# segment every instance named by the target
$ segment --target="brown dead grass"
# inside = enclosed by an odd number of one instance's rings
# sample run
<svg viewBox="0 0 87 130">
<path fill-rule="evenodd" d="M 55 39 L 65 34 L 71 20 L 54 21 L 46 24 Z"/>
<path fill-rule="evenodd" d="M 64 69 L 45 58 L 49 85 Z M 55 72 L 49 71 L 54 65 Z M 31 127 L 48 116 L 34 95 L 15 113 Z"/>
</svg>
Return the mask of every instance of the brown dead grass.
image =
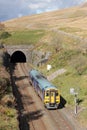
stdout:
<svg viewBox="0 0 87 130">
<path fill-rule="evenodd" d="M 87 6 L 80 6 L 78 7 L 74 7 L 62 10 L 55 11 L 51 12 L 44 13 L 36 15 L 28 16 L 23 17 L 14 19 L 4 22 L 5 25 L 7 29 L 12 30 L 17 30 L 21 29 L 19 30 L 28 29 L 51 29 L 55 28 L 57 29 L 61 27 L 68 27 L 66 26 L 73 28 L 71 27 L 81 28 L 79 29 L 83 30 L 83 35 L 81 31 L 80 31 L 76 34 L 81 35 L 83 36 L 86 30 L 87 33 Z"/>
</svg>

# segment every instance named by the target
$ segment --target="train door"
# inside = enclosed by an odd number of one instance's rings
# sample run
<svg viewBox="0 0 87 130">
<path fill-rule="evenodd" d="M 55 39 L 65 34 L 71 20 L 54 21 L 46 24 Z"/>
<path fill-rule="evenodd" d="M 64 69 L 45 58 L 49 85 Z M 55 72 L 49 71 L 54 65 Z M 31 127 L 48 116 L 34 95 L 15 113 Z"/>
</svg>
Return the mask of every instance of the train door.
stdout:
<svg viewBox="0 0 87 130">
<path fill-rule="evenodd" d="M 50 91 L 50 103 L 54 104 L 55 103 L 56 103 L 55 91 Z"/>
</svg>

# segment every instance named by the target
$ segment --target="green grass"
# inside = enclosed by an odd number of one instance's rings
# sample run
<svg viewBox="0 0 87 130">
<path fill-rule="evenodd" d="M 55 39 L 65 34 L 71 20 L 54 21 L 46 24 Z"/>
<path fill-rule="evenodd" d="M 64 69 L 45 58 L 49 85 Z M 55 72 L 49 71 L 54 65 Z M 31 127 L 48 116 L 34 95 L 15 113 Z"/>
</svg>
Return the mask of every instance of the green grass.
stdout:
<svg viewBox="0 0 87 130">
<path fill-rule="evenodd" d="M 87 84 L 85 80 L 86 79 L 84 79 L 80 76 L 79 75 L 71 74 L 70 72 L 66 72 L 66 74 L 62 74 L 64 75 L 59 76 L 55 79 L 54 79 L 53 83 L 57 86 L 58 86 L 60 90 L 62 95 L 67 102 L 67 105 L 74 105 L 74 95 L 73 97 L 70 93 L 70 88 L 74 88 L 76 91 L 77 93 L 78 91 L 78 97 L 81 101 L 82 99 L 82 104 L 84 104 L 85 106 L 86 108 L 86 104 L 85 104 L 84 103 L 86 99 L 84 98 L 87 98 L 87 87 L 86 86 Z M 86 85 L 84 83 L 84 87 L 83 85 L 83 82 L 86 83 Z"/>
<path fill-rule="evenodd" d="M 29 30 L 31 31 L 27 30 L 25 31 L 20 31 L 12 32 L 12 33 L 10 37 L 2 41 L 4 42 L 4 43 L 13 45 L 15 44 L 19 45 L 17 44 L 34 44 L 40 41 L 40 40 L 45 34 L 46 33 L 42 30 Z"/>
<path fill-rule="evenodd" d="M 66 33 L 62 33 L 62 34 L 59 32 L 53 32 L 51 43 L 55 48 L 56 46 L 62 49 L 68 50 L 67 49 L 73 50 L 74 48 L 74 50 L 79 48 L 79 47 L 82 43 L 80 39 L 75 38 L 71 35 L 67 35 Z"/>
</svg>

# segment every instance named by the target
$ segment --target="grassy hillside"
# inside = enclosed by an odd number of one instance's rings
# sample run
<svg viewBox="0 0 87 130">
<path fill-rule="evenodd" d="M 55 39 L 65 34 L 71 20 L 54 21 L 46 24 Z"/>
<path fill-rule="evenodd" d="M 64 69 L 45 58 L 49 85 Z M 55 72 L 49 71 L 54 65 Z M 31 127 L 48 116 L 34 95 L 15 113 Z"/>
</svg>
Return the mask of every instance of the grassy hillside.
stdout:
<svg viewBox="0 0 87 130">
<path fill-rule="evenodd" d="M 5 31 L 9 32 L 11 34 L 9 37 L 5 38 L 1 38 L 1 41 L 6 44 L 25 44 L 29 45 L 32 44 L 35 46 L 35 50 L 40 51 L 41 51 L 45 54 L 46 52 L 50 52 L 51 54 L 47 63 L 42 65 L 36 68 L 40 70 L 46 75 L 50 75 L 55 71 L 61 68 L 65 68 L 67 71 L 63 74 L 57 77 L 52 81 L 55 85 L 59 87 L 61 93 L 67 102 L 66 106 L 71 106 L 73 109 L 74 105 L 74 98 L 69 92 L 72 87 L 80 94 L 78 94 L 79 102 L 79 107 L 81 111 L 79 115 L 78 113 L 78 118 L 80 118 L 80 122 L 82 122 L 82 124 L 86 125 L 87 113 L 87 4 L 84 4 L 84 5 L 67 9 L 51 12 L 39 14 L 37 15 L 27 16 L 11 20 L 4 22 L 5 26 Z M 52 68 L 50 72 L 47 72 L 46 67 L 47 64 L 51 64 Z"/>
<path fill-rule="evenodd" d="M 85 35 L 85 32 L 87 32 L 87 21 L 86 23 L 87 19 L 87 5 L 85 4 L 84 6 L 76 7 L 71 8 L 57 11 L 45 13 L 39 14 L 37 15 L 27 16 L 15 19 L 7 21 L 4 23 L 8 30 L 17 30 L 21 29 L 19 30 L 28 29 L 28 30 L 35 29 L 33 30 L 38 29 L 55 29 L 55 28 L 60 30 L 62 28 L 69 28 L 70 32 L 76 34 L 80 36 L 87 37 L 87 33 Z M 66 31 L 66 29 L 63 30 Z M 74 29 L 74 33 L 73 31 Z"/>
<path fill-rule="evenodd" d="M 3 22 L 4 26 L 5 26 L 5 30 L 9 32 L 11 35 L 12 36 L 8 38 L 3 40 L 4 43 L 11 44 L 26 44 L 35 43 L 41 42 L 42 39 L 44 39 L 44 36 L 48 36 L 49 37 L 45 37 L 48 42 L 51 37 L 52 32 L 54 33 L 56 30 L 60 36 L 62 32 L 63 37 L 65 32 L 65 35 L 72 37 L 75 39 L 76 36 L 78 36 L 83 39 L 83 38 L 87 38 L 87 5 L 85 4 L 83 5 L 78 7 L 74 7 L 62 10 L 45 13 L 30 16 L 26 16 L 24 17 L 18 18 Z M 50 33 L 49 36 L 48 35 L 48 33 Z M 72 35 L 70 36 L 69 34 L 70 34 Z M 66 43 L 67 41 L 67 40 L 65 41 Z M 74 42 L 73 39 L 72 42 Z M 66 38 L 68 39 L 68 37 Z"/>
</svg>

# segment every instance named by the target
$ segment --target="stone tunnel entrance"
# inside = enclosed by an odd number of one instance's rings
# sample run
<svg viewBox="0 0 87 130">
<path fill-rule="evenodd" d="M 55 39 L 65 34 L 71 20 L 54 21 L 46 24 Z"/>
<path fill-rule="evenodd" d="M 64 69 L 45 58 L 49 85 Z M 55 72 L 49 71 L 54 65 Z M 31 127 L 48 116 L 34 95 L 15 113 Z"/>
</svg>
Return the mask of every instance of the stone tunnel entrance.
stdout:
<svg viewBox="0 0 87 130">
<path fill-rule="evenodd" d="M 25 54 L 21 51 L 16 51 L 12 54 L 11 59 L 11 61 L 9 62 L 14 63 L 21 63 L 19 62 L 23 63 L 21 62 L 26 62 L 26 58 Z"/>
</svg>

